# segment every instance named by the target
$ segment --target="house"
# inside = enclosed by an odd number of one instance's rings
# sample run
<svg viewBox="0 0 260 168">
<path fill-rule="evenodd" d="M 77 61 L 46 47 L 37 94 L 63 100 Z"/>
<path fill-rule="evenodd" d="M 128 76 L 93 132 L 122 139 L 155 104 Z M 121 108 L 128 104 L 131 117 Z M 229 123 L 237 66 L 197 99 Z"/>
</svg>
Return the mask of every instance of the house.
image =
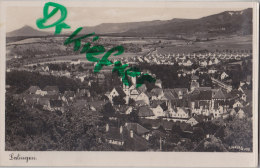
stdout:
<svg viewBox="0 0 260 168">
<path fill-rule="evenodd" d="M 163 98 L 164 94 L 163 89 L 159 88 L 155 88 L 151 90 L 152 100 L 161 100 Z"/>
<path fill-rule="evenodd" d="M 214 62 L 214 64 L 218 64 L 220 62 L 217 57 L 216 59 L 215 57 Z"/>
<path fill-rule="evenodd" d="M 67 100 L 72 101 L 73 101 L 76 95 L 74 91 L 65 91 L 64 94 L 64 96 Z"/>
<path fill-rule="evenodd" d="M 80 74 L 82 75 L 79 75 L 75 78 L 78 78 L 81 82 L 85 82 L 84 81 L 87 76 L 88 75 Z"/>
<path fill-rule="evenodd" d="M 239 119 L 241 119 L 245 118 L 245 114 L 244 110 L 240 109 L 239 110 L 236 115 Z"/>
<path fill-rule="evenodd" d="M 109 101 L 113 104 L 113 98 L 117 96 L 120 96 L 125 97 L 126 95 L 122 88 L 120 87 L 117 87 L 113 88 L 113 90 L 109 93 L 108 97 Z"/>
<path fill-rule="evenodd" d="M 106 126 L 106 130 L 105 137 L 105 141 L 110 144 L 114 146 L 111 146 L 116 149 L 122 149 L 130 151 L 144 151 L 148 149 L 149 144 L 146 139 L 140 136 L 136 133 L 134 132 L 134 126 L 120 126 L 120 128 L 114 127 L 110 127 L 107 123 Z M 135 129 L 136 132 L 138 130 L 136 129 Z"/>
<path fill-rule="evenodd" d="M 136 99 L 136 102 L 141 101 L 143 101 L 145 105 L 150 105 L 150 101 L 148 95 L 145 93 L 143 92 L 139 94 Z"/>
<path fill-rule="evenodd" d="M 171 103 L 171 101 L 178 99 L 178 96 L 173 89 L 164 89 L 164 96 L 166 100 L 167 105 L 168 107 Z"/>
<path fill-rule="evenodd" d="M 50 107 L 51 111 L 62 111 L 60 112 L 64 113 L 64 108 L 61 100 L 50 100 Z"/>
<path fill-rule="evenodd" d="M 145 84 L 142 84 L 141 86 L 137 88 L 140 93 L 148 91 L 147 90 L 147 88 Z"/>
<path fill-rule="evenodd" d="M 47 86 L 42 90 L 45 91 L 46 91 L 48 95 L 57 95 L 59 92 L 59 88 L 56 86 Z"/>
<path fill-rule="evenodd" d="M 133 88 L 135 89 L 131 89 L 130 92 L 130 98 L 135 100 L 138 96 L 140 93 L 137 89 Z"/>
<path fill-rule="evenodd" d="M 43 66 L 42 69 L 44 72 L 49 72 L 49 67 L 47 66 Z"/>
<path fill-rule="evenodd" d="M 157 79 L 155 83 L 155 87 L 156 86 L 160 88 L 162 88 L 162 81 L 159 79 Z"/>
<path fill-rule="evenodd" d="M 25 94 L 22 98 L 24 103 L 31 104 L 29 105 L 33 105 L 37 103 L 38 103 L 39 99 L 41 96 L 37 95 L 29 95 Z"/>
<path fill-rule="evenodd" d="M 243 107 L 243 104 L 241 100 L 239 100 L 235 101 L 235 103 L 233 104 L 233 108 L 240 107 L 240 108 Z"/>
<path fill-rule="evenodd" d="M 165 114 L 163 108 L 159 105 L 158 104 L 156 108 L 151 108 L 153 112 L 155 118 L 164 117 L 165 117 Z"/>
<path fill-rule="evenodd" d="M 154 118 L 155 115 L 154 114 L 152 110 L 152 109 L 147 106 L 141 106 L 138 110 L 138 116 L 141 118 Z"/>
<path fill-rule="evenodd" d="M 92 95 L 90 95 L 90 91 L 86 89 L 78 89 L 76 95 L 78 97 L 86 97 L 84 96 L 89 97 Z M 108 93 L 108 95 L 109 95 L 109 94 Z"/>
<path fill-rule="evenodd" d="M 229 113 L 231 116 L 235 116 L 237 112 L 236 111 L 235 109 L 231 109 L 229 112 Z"/>
<path fill-rule="evenodd" d="M 47 95 L 47 91 L 39 90 L 38 89 L 35 93 L 36 95 L 40 95 L 43 96 Z"/>
<path fill-rule="evenodd" d="M 186 88 L 174 88 L 174 90 L 178 97 L 178 99 L 182 99 L 184 95 L 186 95 L 188 93 L 188 89 Z"/>
<path fill-rule="evenodd" d="M 130 106 L 126 109 L 125 114 L 129 115 L 127 114 L 129 114 L 133 111 L 133 107 L 131 106 Z"/>
<path fill-rule="evenodd" d="M 40 97 L 37 103 L 38 103 L 38 104 L 43 106 L 43 109 L 47 110 L 51 110 L 50 99 L 50 98 L 41 97 L 41 99 Z"/>
<path fill-rule="evenodd" d="M 191 92 L 195 90 L 197 88 L 199 88 L 199 83 L 196 81 L 192 81 L 190 86 L 190 90 Z"/>
<path fill-rule="evenodd" d="M 209 74 L 214 74 L 218 71 L 216 69 L 212 68 L 211 67 L 208 71 Z"/>
<path fill-rule="evenodd" d="M 175 117 L 182 118 L 188 118 L 189 116 L 189 112 L 184 108 L 177 108 L 177 112 Z"/>
<path fill-rule="evenodd" d="M 110 144 L 121 146 L 123 146 L 125 142 L 125 140 L 123 136 L 123 129 L 122 125 L 119 129 L 115 127 L 110 127 L 107 123 L 106 126 L 106 130 L 105 141 Z"/>
<path fill-rule="evenodd" d="M 30 86 L 28 90 L 26 91 L 30 94 L 36 94 L 36 92 L 42 90 L 37 86 Z"/>
<path fill-rule="evenodd" d="M 191 60 L 186 60 L 188 61 L 184 61 L 183 64 L 185 66 L 190 66 L 194 63 L 191 62 Z"/>
<path fill-rule="evenodd" d="M 228 77 L 230 76 L 225 72 L 223 72 L 220 76 L 221 80 L 223 80 Z"/>
<path fill-rule="evenodd" d="M 151 131 L 147 129 L 140 125 L 141 124 L 135 123 L 125 123 L 125 125 L 126 129 L 130 131 L 133 130 L 134 133 L 140 136 L 144 137 Z"/>
<path fill-rule="evenodd" d="M 191 125 L 192 126 L 193 126 L 199 123 L 194 117 L 191 117 L 190 119 L 186 121 L 186 123 Z"/>
<path fill-rule="evenodd" d="M 207 61 L 203 60 L 205 61 L 200 61 L 200 65 L 203 66 L 207 66 L 208 65 Z"/>
</svg>

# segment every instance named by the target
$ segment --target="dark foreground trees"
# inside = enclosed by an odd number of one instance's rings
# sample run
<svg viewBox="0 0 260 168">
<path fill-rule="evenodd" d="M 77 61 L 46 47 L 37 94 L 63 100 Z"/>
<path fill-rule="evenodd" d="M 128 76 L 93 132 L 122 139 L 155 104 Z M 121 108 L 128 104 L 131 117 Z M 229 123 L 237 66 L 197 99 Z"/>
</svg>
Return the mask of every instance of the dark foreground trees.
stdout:
<svg viewBox="0 0 260 168">
<path fill-rule="evenodd" d="M 6 150 L 19 151 L 35 151 L 58 150 L 68 151 L 91 150 L 99 151 L 100 150 L 110 150 L 110 147 L 105 144 L 101 142 L 103 138 L 102 130 L 97 127 L 99 121 L 98 114 L 87 110 L 88 109 L 77 110 L 72 107 L 68 107 L 68 111 L 62 115 L 58 115 L 57 113 L 49 111 L 43 111 L 23 105 L 19 100 L 15 100 L 10 96 L 7 95 L 6 100 Z"/>
</svg>

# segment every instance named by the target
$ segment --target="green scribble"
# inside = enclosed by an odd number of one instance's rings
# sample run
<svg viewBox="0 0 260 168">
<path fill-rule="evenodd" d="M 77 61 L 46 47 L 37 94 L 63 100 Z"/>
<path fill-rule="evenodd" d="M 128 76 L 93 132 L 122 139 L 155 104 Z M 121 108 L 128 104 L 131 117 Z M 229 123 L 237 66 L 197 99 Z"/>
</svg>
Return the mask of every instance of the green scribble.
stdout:
<svg viewBox="0 0 260 168">
<path fill-rule="evenodd" d="M 144 85 L 144 81 L 148 81 L 150 83 L 155 83 L 156 79 L 151 76 L 148 74 L 145 74 L 141 75 L 138 79 L 137 77 L 136 88 L 137 88 L 141 86 L 142 86 L 143 83 Z"/>
<path fill-rule="evenodd" d="M 84 28 L 80 27 L 78 28 L 65 40 L 64 45 L 67 45 L 71 43 L 74 43 L 74 51 L 78 51 L 80 49 L 81 45 L 81 40 L 85 38 L 87 38 L 96 34 L 94 32 L 80 37 L 73 39 L 73 38 Z M 85 48 L 84 50 L 86 50 Z M 81 53 L 83 53 L 82 51 Z"/>
<path fill-rule="evenodd" d="M 119 61 L 116 61 L 114 64 L 114 69 L 113 67 L 112 72 L 117 72 L 118 76 L 122 77 L 124 74 L 125 69 L 128 67 L 128 64 L 121 65 L 123 64 Z"/>
<path fill-rule="evenodd" d="M 84 44 L 84 45 L 81 51 L 79 52 L 81 53 L 85 53 L 90 49 L 91 43 L 87 42 L 89 43 Z"/>
<path fill-rule="evenodd" d="M 67 9 L 63 6 L 59 4 L 52 2 L 45 3 L 43 11 L 43 18 L 37 19 L 36 24 L 40 29 L 44 29 L 54 27 L 56 26 L 55 30 L 55 34 L 60 34 L 62 29 L 68 29 L 71 27 L 64 22 L 67 16 Z M 95 73 L 99 72 L 104 66 L 108 66 L 113 65 L 113 62 L 108 60 L 108 59 L 112 53 L 117 52 L 112 56 L 117 56 L 124 53 L 124 46 L 117 46 L 107 51 L 105 55 L 100 59 L 93 56 L 102 54 L 106 51 L 103 45 L 94 45 L 92 48 L 90 42 L 86 42 L 83 46 L 80 53 L 86 53 L 86 59 L 91 62 L 97 62 L 94 68 Z M 129 81 L 128 76 L 133 77 L 138 77 L 137 79 L 136 88 L 140 87 L 146 81 L 151 83 L 155 83 L 156 79 L 148 74 L 141 74 L 140 70 L 135 67 L 131 67 L 127 69 L 128 64 L 122 65 L 121 61 L 116 61 L 112 70 L 112 72 L 117 72 L 119 77 L 121 77 L 124 85 L 130 86 L 131 82 Z M 64 45 L 67 45 L 74 42 L 74 51 L 78 51 L 81 47 L 81 40 L 89 37 L 95 35 L 95 32 L 75 38 L 78 34 L 83 28 L 79 27 L 65 40 Z M 55 15 L 59 10 L 61 13 L 61 17 L 55 22 L 49 25 L 44 25 L 48 20 L 50 18 Z M 95 36 L 92 40 L 93 43 L 98 40 L 100 36 Z M 49 7 L 54 7 L 54 8 L 49 14 Z"/>
<path fill-rule="evenodd" d="M 92 56 L 97 55 L 99 55 L 104 53 L 105 51 L 105 50 L 104 46 L 100 45 L 96 45 L 92 47 L 87 51 L 86 55 L 86 59 L 89 61 L 93 62 L 97 62 L 101 59 Z"/>
<path fill-rule="evenodd" d="M 101 70 L 103 66 L 109 66 L 113 64 L 112 62 L 108 60 L 108 58 L 113 52 L 117 52 L 117 53 L 113 55 L 115 56 L 123 54 L 124 50 L 123 46 L 117 46 L 113 48 L 106 52 L 106 53 L 102 58 L 96 65 L 94 68 L 94 71 L 95 73 L 100 71 Z"/>
<path fill-rule="evenodd" d="M 95 36 L 93 39 L 93 42 L 99 39 L 99 36 Z"/>
<path fill-rule="evenodd" d="M 43 9 L 43 18 L 40 18 L 36 20 L 36 24 L 38 28 L 43 29 L 54 27 L 56 26 L 55 30 L 55 34 L 60 34 L 62 29 L 69 29 L 70 27 L 70 26 L 63 22 L 66 18 L 67 16 L 67 9 L 63 6 L 59 4 L 53 2 L 49 2 L 47 3 L 46 3 Z M 50 18 L 58 12 L 59 11 L 61 12 L 61 16 L 57 21 L 52 24 L 48 25 L 44 25 L 47 21 Z M 49 14 L 49 7 L 54 7 L 54 8 Z"/>
</svg>

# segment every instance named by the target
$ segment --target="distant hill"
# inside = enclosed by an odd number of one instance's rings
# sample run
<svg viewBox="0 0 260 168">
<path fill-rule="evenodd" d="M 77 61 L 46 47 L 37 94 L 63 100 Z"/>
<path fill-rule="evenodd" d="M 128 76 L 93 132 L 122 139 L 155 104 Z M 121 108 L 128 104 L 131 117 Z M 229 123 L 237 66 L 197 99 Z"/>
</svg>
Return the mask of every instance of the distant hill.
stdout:
<svg viewBox="0 0 260 168">
<path fill-rule="evenodd" d="M 227 11 L 217 14 L 204 17 L 197 19 L 175 19 L 163 21 L 159 20 L 138 22 L 112 23 L 103 23 L 96 26 L 88 27 L 84 27 L 80 34 L 84 34 L 94 32 L 97 34 L 103 34 L 119 36 L 127 36 L 150 37 L 162 36 L 167 37 L 189 38 L 198 37 L 212 37 L 222 35 L 230 35 L 234 34 L 243 35 L 252 34 L 252 8 L 250 8 L 240 11 Z M 18 36 L 44 36 L 52 34 L 50 33 L 36 30 L 29 26 L 25 26 L 20 29 L 7 33 L 7 37 Z"/>
<path fill-rule="evenodd" d="M 252 8 L 239 11 L 226 11 L 218 14 L 212 15 L 198 19 L 194 19 L 186 20 L 179 22 L 169 21 L 165 23 L 151 26 L 147 25 L 140 28 L 131 29 L 121 34 L 132 36 L 175 36 L 179 35 L 188 36 L 215 36 L 219 35 L 240 34 L 252 34 Z"/>
<path fill-rule="evenodd" d="M 7 33 L 7 37 L 12 37 L 27 36 L 44 36 L 51 35 L 51 33 L 37 30 L 27 25 L 19 29 Z"/>
<path fill-rule="evenodd" d="M 159 25 L 161 25 L 169 23 L 174 23 L 181 22 L 189 20 L 190 19 L 179 19 L 175 18 L 175 19 L 163 21 L 159 20 L 150 21 L 136 22 L 115 23 L 103 23 L 96 26 L 83 27 L 83 31 L 82 29 L 81 33 L 87 33 L 94 32 L 97 34 L 104 34 L 119 33 L 123 33 L 129 31 L 133 29 L 139 29 L 143 27 L 151 27 Z"/>
</svg>

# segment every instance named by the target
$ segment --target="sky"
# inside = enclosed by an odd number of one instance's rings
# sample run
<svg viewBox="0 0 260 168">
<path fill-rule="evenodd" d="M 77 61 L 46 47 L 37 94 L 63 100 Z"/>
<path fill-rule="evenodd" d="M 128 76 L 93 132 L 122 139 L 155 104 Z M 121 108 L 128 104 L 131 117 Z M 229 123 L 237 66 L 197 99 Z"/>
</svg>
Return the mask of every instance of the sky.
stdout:
<svg viewBox="0 0 260 168">
<path fill-rule="evenodd" d="M 195 19 L 210 15 L 219 13 L 225 11 L 236 11 L 246 9 L 244 8 L 187 8 L 177 8 L 155 7 L 157 8 L 149 7 L 111 7 L 67 7 L 67 18 L 64 22 L 71 26 L 72 31 L 81 26 L 94 26 L 103 23 L 110 23 L 133 22 L 143 21 L 160 20 L 169 20 L 175 18 L 184 18 Z M 26 25 L 28 25 L 36 29 L 37 29 L 36 22 L 37 19 L 43 17 L 43 7 L 31 7 L 17 6 L 15 7 L 8 7 L 6 11 L 6 31 L 9 32 L 20 28 Z M 60 13 L 57 13 L 53 20 L 60 17 Z M 47 31 L 55 31 L 52 28 Z"/>
</svg>

